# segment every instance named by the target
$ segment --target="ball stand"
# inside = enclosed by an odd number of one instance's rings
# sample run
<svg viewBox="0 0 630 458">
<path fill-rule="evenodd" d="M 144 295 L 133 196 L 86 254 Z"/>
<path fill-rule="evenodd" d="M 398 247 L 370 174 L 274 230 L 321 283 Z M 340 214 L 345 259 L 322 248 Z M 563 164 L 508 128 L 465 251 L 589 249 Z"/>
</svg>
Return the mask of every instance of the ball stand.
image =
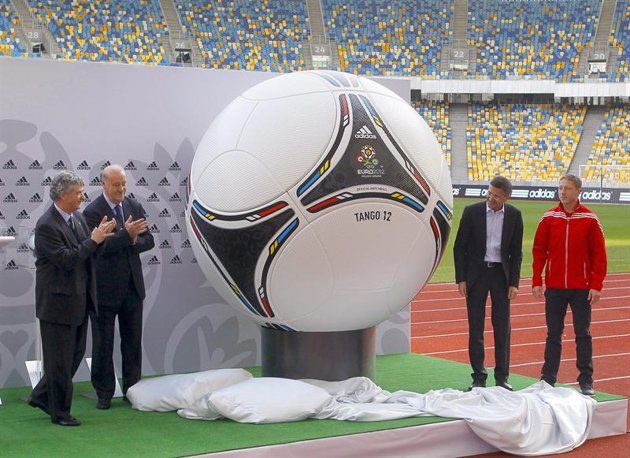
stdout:
<svg viewBox="0 0 630 458">
<path fill-rule="evenodd" d="M 339 381 L 354 377 L 361 376 L 367 377 L 373 380 L 375 373 L 375 327 L 359 330 L 331 332 L 293 332 L 261 327 L 262 347 L 262 376 L 267 377 L 278 377 L 296 379 L 316 379 L 330 381 Z"/>
</svg>

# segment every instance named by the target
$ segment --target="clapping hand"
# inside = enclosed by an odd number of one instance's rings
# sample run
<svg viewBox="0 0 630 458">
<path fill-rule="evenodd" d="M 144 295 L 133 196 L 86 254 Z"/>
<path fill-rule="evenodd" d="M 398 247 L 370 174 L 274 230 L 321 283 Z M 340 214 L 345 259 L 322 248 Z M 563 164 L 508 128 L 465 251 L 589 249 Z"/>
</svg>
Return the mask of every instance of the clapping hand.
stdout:
<svg viewBox="0 0 630 458">
<path fill-rule="evenodd" d="M 102 243 L 105 239 L 113 235 L 113 230 L 116 226 L 115 220 L 107 221 L 107 216 L 104 216 L 99 225 L 92 230 L 91 235 L 91 239 L 98 244 Z"/>
<path fill-rule="evenodd" d="M 133 221 L 130 215 L 125 222 L 124 226 L 131 238 L 133 243 L 135 244 L 137 240 L 137 236 L 147 231 L 148 229 L 148 223 L 145 218 L 141 218 Z"/>
</svg>

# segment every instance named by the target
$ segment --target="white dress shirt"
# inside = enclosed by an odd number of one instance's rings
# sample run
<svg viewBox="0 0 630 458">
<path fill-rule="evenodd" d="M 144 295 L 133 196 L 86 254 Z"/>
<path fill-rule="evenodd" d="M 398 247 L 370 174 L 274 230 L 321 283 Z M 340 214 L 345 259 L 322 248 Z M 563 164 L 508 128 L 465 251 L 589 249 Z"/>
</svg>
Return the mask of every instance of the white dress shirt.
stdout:
<svg viewBox="0 0 630 458">
<path fill-rule="evenodd" d="M 497 211 L 492 210 L 486 203 L 486 222 L 487 226 L 486 239 L 486 253 L 484 259 L 487 262 L 501 262 L 501 244 L 502 232 L 505 210 L 505 205 L 503 205 L 501 209 Z"/>
</svg>

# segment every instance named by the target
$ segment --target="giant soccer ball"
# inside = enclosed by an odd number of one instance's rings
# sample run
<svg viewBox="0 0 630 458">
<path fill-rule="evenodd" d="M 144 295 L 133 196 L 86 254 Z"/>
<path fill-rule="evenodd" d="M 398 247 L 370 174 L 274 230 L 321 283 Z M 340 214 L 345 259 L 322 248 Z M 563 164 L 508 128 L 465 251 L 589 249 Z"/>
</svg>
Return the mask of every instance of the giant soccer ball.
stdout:
<svg viewBox="0 0 630 458">
<path fill-rule="evenodd" d="M 234 100 L 215 118 L 196 150 L 189 179 L 186 219 L 193 251 L 202 270 L 219 293 L 231 305 L 263 325 L 278 329 L 304 331 L 341 331 L 361 329 L 378 324 L 408 304 L 432 275 L 446 247 L 452 213 L 452 188 L 449 170 L 433 132 L 411 106 L 390 90 L 365 78 L 332 71 L 310 71 L 282 75 L 258 84 Z"/>
</svg>

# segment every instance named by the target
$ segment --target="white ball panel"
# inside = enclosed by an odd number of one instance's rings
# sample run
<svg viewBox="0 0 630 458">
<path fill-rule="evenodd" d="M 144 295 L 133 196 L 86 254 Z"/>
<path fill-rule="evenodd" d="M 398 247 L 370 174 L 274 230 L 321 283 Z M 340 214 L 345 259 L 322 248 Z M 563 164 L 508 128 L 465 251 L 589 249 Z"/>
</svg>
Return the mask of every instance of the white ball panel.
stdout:
<svg viewBox="0 0 630 458">
<path fill-rule="evenodd" d="M 436 183 L 435 188 L 440 197 L 445 204 L 452 210 L 453 208 L 453 196 L 451 174 L 445 157 L 442 161 L 442 166 L 441 175 L 438 183 Z"/>
<path fill-rule="evenodd" d="M 417 112 L 408 104 L 401 99 L 397 100 L 377 94 L 371 94 L 370 97 L 377 111 L 381 116 L 400 146 L 421 171 L 423 175 L 434 186 L 440 178 L 442 153 L 440 145 L 431 129 Z"/>
<path fill-rule="evenodd" d="M 284 189 L 288 190 L 297 184 L 325 154 L 334 132 L 337 121 L 337 111 L 334 95 L 329 94 L 309 94 L 260 102 L 255 109 L 246 125 L 245 130 L 238 144 L 239 148 L 251 152 L 264 164 Z M 283 113 L 281 122 L 278 118 L 278 113 Z"/>
<path fill-rule="evenodd" d="M 244 92 L 241 96 L 247 99 L 259 101 L 264 100 L 269 100 L 293 96 L 301 94 L 319 92 L 330 92 L 329 85 L 320 77 L 308 72 L 294 73 L 284 74 L 260 83 Z"/>
<path fill-rule="evenodd" d="M 248 101 L 241 98 L 237 98 L 226 107 L 222 111 L 214 120 L 202 138 L 196 150 L 191 169 L 191 174 L 192 184 L 196 185 L 199 177 L 210 163 L 218 156 L 224 152 L 235 148 L 243 127 L 245 123 L 257 102 Z"/>
<path fill-rule="evenodd" d="M 433 266 L 435 247 L 435 239 L 431 230 L 427 225 L 421 225 L 416 228 L 417 232 L 417 238 L 408 248 L 406 255 L 402 258 L 395 276 L 395 280 L 392 290 L 402 296 L 397 304 L 393 301 L 388 302 L 387 304 L 391 313 L 396 313 L 411 301 L 428 280 Z"/>
<path fill-rule="evenodd" d="M 416 237 L 417 228 L 420 224 L 419 219 L 410 211 L 400 206 L 385 201 L 375 202 L 364 201 L 338 208 L 312 222 L 310 226 L 321 242 L 333 267 L 335 289 L 362 291 L 373 289 L 391 288 L 394 282 L 394 277 L 399 263 Z M 357 215 L 365 212 L 379 218 L 357 221 Z M 390 213 L 388 222 L 386 219 L 386 212 Z"/>
<path fill-rule="evenodd" d="M 308 226 L 300 231 L 284 246 L 279 254 L 270 277 L 268 291 L 269 299 L 275 313 L 279 319 L 283 317 L 293 318 L 308 315 L 318 310 L 322 303 L 331 297 L 333 286 L 333 272 L 324 248 L 310 227 Z"/>
<path fill-rule="evenodd" d="M 212 210 L 227 212 L 237 212 L 248 211 L 268 204 L 285 192 L 264 164 L 251 154 L 244 151 L 237 150 L 227 152 L 216 158 L 199 177 L 195 190 L 201 202 Z"/>
</svg>

